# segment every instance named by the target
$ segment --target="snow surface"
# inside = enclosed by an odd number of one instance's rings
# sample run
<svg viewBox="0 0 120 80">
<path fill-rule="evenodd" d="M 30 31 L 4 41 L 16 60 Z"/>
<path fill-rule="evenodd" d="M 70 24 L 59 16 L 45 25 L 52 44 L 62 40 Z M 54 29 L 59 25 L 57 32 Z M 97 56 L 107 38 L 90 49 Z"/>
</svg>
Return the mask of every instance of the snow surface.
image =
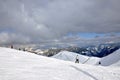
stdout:
<svg viewBox="0 0 120 80">
<path fill-rule="evenodd" d="M 111 66 L 109 65 L 114 66 L 120 66 L 120 49 L 107 56 L 102 58 L 100 61 L 101 63 L 101 65 L 106 66 Z"/>
<path fill-rule="evenodd" d="M 62 51 L 57 54 L 51 57 L 62 60 L 75 62 L 75 59 L 78 54 L 79 58 L 80 63 L 85 64 L 97 64 L 100 60 L 100 58 L 94 57 L 90 57 L 82 55 L 81 55 L 77 53 L 66 51 Z"/>
<path fill-rule="evenodd" d="M 107 67 L 83 64 L 76 64 L 72 62 L 59 60 L 57 59 L 40 56 L 35 54 L 26 52 L 18 51 L 13 49 L 5 48 L 0 48 L 0 80 L 120 80 L 120 68 L 118 67 Z"/>
</svg>

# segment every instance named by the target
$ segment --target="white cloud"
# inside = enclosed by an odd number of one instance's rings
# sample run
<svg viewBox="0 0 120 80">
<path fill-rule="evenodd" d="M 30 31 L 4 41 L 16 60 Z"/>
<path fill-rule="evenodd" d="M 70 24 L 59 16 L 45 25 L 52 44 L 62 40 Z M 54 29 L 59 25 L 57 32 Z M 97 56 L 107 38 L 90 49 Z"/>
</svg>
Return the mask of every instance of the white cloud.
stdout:
<svg viewBox="0 0 120 80">
<path fill-rule="evenodd" d="M 25 43 L 29 43 L 30 41 L 30 39 L 28 37 L 17 34 L 9 33 L 3 32 L 1 33 L 0 34 L 0 44 L 18 44 L 23 43 L 21 44 Z"/>
<path fill-rule="evenodd" d="M 37 41 L 38 42 L 42 40 L 45 40 L 61 38 L 67 34 L 70 33 L 88 32 L 99 33 L 103 33 L 120 32 L 120 14 L 119 16 L 120 10 L 119 5 L 120 1 L 118 0 L 73 0 L 0 0 L 0 32 L 7 32 L 11 33 L 10 32 L 12 33 L 10 34 L 5 33 L 8 35 L 5 37 L 7 40 L 7 36 L 12 36 L 10 35 L 13 34 L 17 35 L 15 37 L 21 36 L 29 37 L 25 39 L 27 39 L 26 42 L 28 39 L 28 38 L 32 40 L 29 41 L 35 42 Z M 3 41 L 3 43 L 7 42 L 7 41 Z M 24 39 L 22 40 L 21 38 L 21 41 L 24 41 Z M 8 42 L 10 42 L 9 39 L 8 40 Z M 5 38 L 3 37 L 2 37 L 0 38 Z"/>
</svg>

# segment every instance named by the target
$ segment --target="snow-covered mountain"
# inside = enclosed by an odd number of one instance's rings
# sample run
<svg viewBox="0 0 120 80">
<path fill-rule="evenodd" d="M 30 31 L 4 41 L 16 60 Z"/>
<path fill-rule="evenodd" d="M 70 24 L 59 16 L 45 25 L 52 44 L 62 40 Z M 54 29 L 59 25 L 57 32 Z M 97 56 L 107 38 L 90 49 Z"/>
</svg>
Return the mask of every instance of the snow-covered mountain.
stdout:
<svg viewBox="0 0 120 80">
<path fill-rule="evenodd" d="M 90 57 L 82 55 L 81 55 L 77 53 L 66 51 L 62 51 L 57 54 L 51 57 L 58 59 L 61 59 L 62 60 L 75 62 L 75 59 L 77 55 L 78 55 L 80 62 L 80 63 L 85 64 L 97 64 L 99 62 L 100 58 L 94 57 Z"/>
<path fill-rule="evenodd" d="M 107 56 L 102 58 L 100 61 L 101 63 L 101 65 L 106 66 L 110 66 L 108 65 L 115 66 L 120 66 L 120 49 Z"/>
<path fill-rule="evenodd" d="M 66 48 L 67 51 L 74 52 L 84 55 L 89 56 L 101 57 L 99 58 L 104 57 L 112 53 L 120 48 L 120 43 L 112 43 L 110 44 L 105 44 L 93 45 L 89 46 L 91 45 L 84 47 L 73 47 L 75 46 L 71 47 L 73 46 Z"/>
<path fill-rule="evenodd" d="M 101 44 L 97 46 L 91 46 L 87 47 L 87 50 L 84 54 L 92 56 L 103 57 L 104 57 L 112 53 L 120 48 L 120 43 L 116 44 L 118 43 L 113 43 L 115 44 Z"/>
<path fill-rule="evenodd" d="M 52 56 L 62 51 L 66 51 L 73 52 L 84 55 L 92 57 L 90 56 L 99 57 L 101 58 L 106 56 L 112 53 L 120 48 L 120 43 L 113 43 L 109 44 L 111 43 L 106 43 L 106 44 L 92 45 L 87 46 L 83 47 L 72 46 L 64 48 L 52 48 L 41 51 L 43 52 L 43 55 L 48 56 Z M 39 52 L 36 53 L 39 54 Z"/>
<path fill-rule="evenodd" d="M 92 65 L 82 64 L 76 64 L 72 62 L 66 61 L 64 61 L 48 57 L 46 57 L 42 56 L 27 52 L 20 51 L 12 49 L 6 48 L 1 48 L 0 46 L 0 80 L 120 80 L 120 67 L 105 67 Z"/>
</svg>

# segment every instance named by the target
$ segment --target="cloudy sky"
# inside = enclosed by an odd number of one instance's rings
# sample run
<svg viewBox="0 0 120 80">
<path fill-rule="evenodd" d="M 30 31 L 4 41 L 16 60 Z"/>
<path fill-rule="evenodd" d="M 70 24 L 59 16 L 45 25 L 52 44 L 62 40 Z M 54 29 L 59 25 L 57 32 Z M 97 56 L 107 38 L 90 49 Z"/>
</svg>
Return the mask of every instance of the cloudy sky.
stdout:
<svg viewBox="0 0 120 80">
<path fill-rule="evenodd" d="M 120 40 L 120 4 L 119 6 L 120 0 L 0 0 L 0 44 L 4 44 L 23 43 L 39 43 L 45 41 L 52 41 L 59 42 L 68 41 L 72 40 L 73 42 L 77 40 L 93 39 L 94 38 L 98 40 L 98 38 L 106 38 L 110 37 L 114 38 L 118 40 Z"/>
</svg>

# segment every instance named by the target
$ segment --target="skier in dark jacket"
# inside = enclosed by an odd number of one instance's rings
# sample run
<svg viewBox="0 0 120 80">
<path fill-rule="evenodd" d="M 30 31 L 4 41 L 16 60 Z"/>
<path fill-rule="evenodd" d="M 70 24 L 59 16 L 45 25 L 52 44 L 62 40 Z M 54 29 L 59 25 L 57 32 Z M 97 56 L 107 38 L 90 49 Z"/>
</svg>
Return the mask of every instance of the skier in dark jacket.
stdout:
<svg viewBox="0 0 120 80">
<path fill-rule="evenodd" d="M 79 63 L 79 56 L 77 54 L 76 58 L 75 63 Z"/>
<path fill-rule="evenodd" d="M 98 64 L 100 65 L 101 64 L 100 60 Z"/>
<path fill-rule="evenodd" d="M 13 45 L 9 46 L 12 48 L 10 49 L 13 49 Z"/>
</svg>

